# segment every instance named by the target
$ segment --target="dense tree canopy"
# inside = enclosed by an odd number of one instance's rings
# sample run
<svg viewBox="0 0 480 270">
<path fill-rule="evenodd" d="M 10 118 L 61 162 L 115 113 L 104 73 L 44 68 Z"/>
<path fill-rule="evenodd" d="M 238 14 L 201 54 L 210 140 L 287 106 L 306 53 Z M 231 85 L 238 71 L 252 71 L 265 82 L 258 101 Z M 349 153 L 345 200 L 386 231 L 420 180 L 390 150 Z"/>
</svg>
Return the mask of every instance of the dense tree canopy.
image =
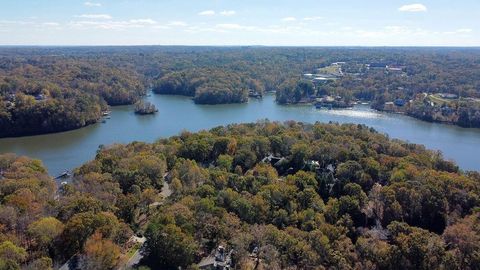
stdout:
<svg viewBox="0 0 480 270">
<path fill-rule="evenodd" d="M 140 96 L 145 94 L 145 88 L 139 75 L 132 71 L 112 66 L 101 60 L 94 60 L 81 58 L 54 56 L 43 56 L 35 55 L 21 56 L 13 54 L 0 59 L 0 137 L 26 135 L 63 131 L 82 127 L 97 122 L 109 105 L 133 104 Z"/>
<path fill-rule="evenodd" d="M 262 269 L 303 269 L 307 268 L 350 269 L 476 269 L 479 262 L 480 176 L 477 172 L 461 172 L 455 164 L 444 160 L 440 153 L 427 150 L 421 146 L 391 139 L 363 125 L 280 123 L 262 121 L 256 124 L 238 124 L 195 133 L 188 132 L 150 144 L 137 142 L 126 145 L 113 145 L 99 149 L 96 158 L 77 169 L 71 183 L 60 186 L 58 190 L 39 161 L 12 155 L 0 155 L 0 267 L 14 269 L 21 267 L 51 267 L 77 255 L 79 266 L 90 269 L 112 269 L 124 263 L 133 231 L 146 235 L 143 263 L 154 269 L 192 267 L 220 244 L 234 250 L 232 263 L 236 269 L 252 269 L 256 265 Z M 250 256 L 255 247 L 259 262 Z"/>
<path fill-rule="evenodd" d="M 284 104 L 302 102 L 307 98 L 327 95 L 340 96 L 346 104 L 355 99 L 372 102 L 372 108 L 392 111 L 384 104 L 400 99 L 409 104 L 395 110 L 424 120 L 452 123 L 467 127 L 480 127 L 480 86 L 478 81 L 480 66 L 480 54 L 477 48 L 330 48 L 217 47 L 73 47 L 69 48 L 0 48 L 0 137 L 36 134 L 74 129 L 96 122 L 108 105 L 134 104 L 150 88 L 161 94 L 174 94 L 190 96 L 199 104 L 239 103 L 248 101 L 248 96 L 261 97 L 264 91 L 277 91 L 277 102 Z M 314 86 L 301 74 L 326 72 L 332 63 L 341 63 L 341 77 Z M 423 96 L 436 93 L 447 93 L 456 95 L 462 98 L 432 104 L 431 99 Z M 386 69 L 387 64 L 396 70 Z M 377 65 L 384 68 L 372 68 Z"/>
<path fill-rule="evenodd" d="M 258 248 L 262 268 L 269 269 L 295 267 L 300 269 L 322 265 L 328 268 L 428 269 L 446 267 L 457 269 L 474 269 L 478 247 L 474 242 L 480 233 L 474 228 L 479 216 L 475 209 L 480 205 L 478 173 L 463 174 L 453 163 L 444 160 L 439 153 L 428 151 L 418 145 L 392 140 L 364 126 L 330 124 L 272 123 L 268 122 L 222 127 L 194 134 L 185 132 L 178 136 L 151 144 L 135 143 L 126 146 L 118 145 L 102 149 L 95 159 L 77 170 L 74 185 L 75 191 L 65 197 L 64 220 L 71 216 L 64 229 L 73 228 L 72 220 L 85 224 L 85 218 L 97 211 L 101 216 L 110 210 L 133 228 L 144 228 L 147 239 L 144 262 L 154 269 L 195 264 L 219 244 L 224 243 L 235 249 L 234 261 L 238 269 L 252 264 L 249 254 L 254 247 Z M 165 180 L 169 184 L 173 194 L 155 211 L 147 211 L 147 223 L 143 222 L 141 216 L 150 191 L 159 192 Z M 80 249 L 95 230 L 82 228 L 76 232 L 87 231 L 77 244 L 67 244 Z M 270 162 L 266 159 L 271 153 L 282 160 Z M 87 212 L 71 215 L 67 209 L 76 209 Z M 76 207 L 67 207 L 72 201 L 79 201 Z M 114 231 L 110 229 L 110 239 L 116 239 Z M 79 203 L 89 197 L 92 203 Z"/>
<path fill-rule="evenodd" d="M 172 73 L 167 75 L 156 82 L 153 91 L 159 94 L 171 94 L 193 96 L 195 103 L 202 104 L 242 103 L 247 101 L 249 91 L 253 91 L 260 94 L 264 93 L 264 86 L 259 82 L 253 79 L 247 79 L 249 78 L 246 74 L 242 74 L 238 72 L 228 71 L 216 69 L 194 69 L 185 71 Z"/>
</svg>

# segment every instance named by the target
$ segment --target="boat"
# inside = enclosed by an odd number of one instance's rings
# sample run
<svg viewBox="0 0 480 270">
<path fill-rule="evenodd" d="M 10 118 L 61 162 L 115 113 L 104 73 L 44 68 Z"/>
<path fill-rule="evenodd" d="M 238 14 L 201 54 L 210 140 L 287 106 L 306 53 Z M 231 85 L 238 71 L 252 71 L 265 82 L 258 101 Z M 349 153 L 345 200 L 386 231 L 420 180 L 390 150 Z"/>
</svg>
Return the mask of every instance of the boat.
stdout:
<svg viewBox="0 0 480 270">
<path fill-rule="evenodd" d="M 56 179 L 58 179 L 67 178 L 71 176 L 71 173 L 67 170 L 65 170 L 65 171 L 60 174 L 60 175 L 55 178 Z"/>
<path fill-rule="evenodd" d="M 333 109 L 333 105 L 329 103 L 316 103 L 315 105 L 316 109 L 320 109 L 325 108 L 329 110 L 332 110 Z"/>
</svg>

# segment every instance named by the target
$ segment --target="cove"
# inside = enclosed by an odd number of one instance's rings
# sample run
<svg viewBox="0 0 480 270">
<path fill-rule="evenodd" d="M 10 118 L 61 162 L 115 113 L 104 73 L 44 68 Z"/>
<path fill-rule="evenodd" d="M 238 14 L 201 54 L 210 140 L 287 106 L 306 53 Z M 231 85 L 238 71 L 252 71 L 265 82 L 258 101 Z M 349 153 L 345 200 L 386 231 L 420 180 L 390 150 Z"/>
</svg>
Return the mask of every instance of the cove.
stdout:
<svg viewBox="0 0 480 270">
<path fill-rule="evenodd" d="M 266 118 L 272 121 L 283 121 L 292 120 L 313 123 L 317 121 L 322 122 L 356 123 L 370 126 L 392 138 L 396 138 L 423 145 L 430 149 L 441 150 L 447 159 L 453 160 L 464 170 L 480 170 L 480 129 L 468 129 L 449 125 L 425 122 L 406 116 L 375 111 L 364 105 L 358 105 L 352 109 L 338 110 L 316 110 L 314 106 L 302 105 L 294 105 L 284 106 L 276 104 L 274 95 L 267 95 L 262 100 L 251 99 L 249 103 L 243 104 L 213 105 L 196 105 L 189 97 L 152 95 L 146 99 L 154 104 L 159 110 L 158 114 L 141 116 L 134 114 L 133 106 L 112 107 L 111 119 L 106 120 L 106 123 L 100 123 L 76 130 L 66 132 L 26 137 L 0 139 L 0 153 L 15 153 L 41 159 L 48 169 L 50 174 L 56 176 L 66 169 L 70 170 L 79 166 L 85 162 L 94 158 L 99 145 L 109 145 L 115 143 L 128 143 L 134 141 L 152 142 L 158 139 L 179 134 L 182 130 L 195 131 L 233 123 L 255 122 Z"/>
</svg>

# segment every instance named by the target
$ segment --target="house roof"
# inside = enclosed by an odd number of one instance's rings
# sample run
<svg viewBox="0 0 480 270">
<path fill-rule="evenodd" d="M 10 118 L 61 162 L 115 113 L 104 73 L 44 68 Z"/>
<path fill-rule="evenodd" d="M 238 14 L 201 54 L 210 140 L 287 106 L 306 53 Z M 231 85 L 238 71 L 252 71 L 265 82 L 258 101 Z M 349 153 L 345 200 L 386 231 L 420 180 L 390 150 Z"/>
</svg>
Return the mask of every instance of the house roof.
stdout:
<svg viewBox="0 0 480 270">
<path fill-rule="evenodd" d="M 199 264 L 198 265 L 200 268 L 205 267 L 212 265 L 216 264 L 215 263 L 215 257 L 211 255 L 210 256 L 203 258 Z"/>
</svg>

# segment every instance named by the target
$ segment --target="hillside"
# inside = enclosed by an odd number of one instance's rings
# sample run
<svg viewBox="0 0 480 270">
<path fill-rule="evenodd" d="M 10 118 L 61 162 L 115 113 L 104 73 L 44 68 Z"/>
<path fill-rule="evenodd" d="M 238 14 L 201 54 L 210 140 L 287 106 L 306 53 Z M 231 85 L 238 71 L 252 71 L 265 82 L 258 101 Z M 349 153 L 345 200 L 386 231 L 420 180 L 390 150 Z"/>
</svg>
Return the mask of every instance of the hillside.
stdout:
<svg viewBox="0 0 480 270">
<path fill-rule="evenodd" d="M 480 175 L 474 172 L 464 173 L 454 164 L 444 160 L 439 153 L 426 150 L 421 146 L 390 139 L 362 125 L 314 124 L 260 122 L 256 124 L 238 124 L 195 133 L 185 133 L 150 144 L 137 142 L 126 145 L 114 145 L 99 149 L 96 158 L 75 170 L 73 182 L 60 186 L 55 197 L 54 182 L 47 175 L 40 162 L 4 154 L 0 159 L 0 195 L 1 248 L 9 251 L 0 253 L 0 265 L 28 266 L 59 264 L 77 253 L 80 265 L 106 270 L 126 262 L 132 246 L 131 237 L 135 231 L 146 236 L 142 263 L 153 269 L 172 269 L 179 266 L 195 270 L 198 263 L 207 263 L 213 251 L 223 251 L 225 262 L 238 269 L 299 269 L 311 268 L 341 269 L 475 269 L 478 259 L 480 233 L 478 226 L 480 199 Z"/>
</svg>

